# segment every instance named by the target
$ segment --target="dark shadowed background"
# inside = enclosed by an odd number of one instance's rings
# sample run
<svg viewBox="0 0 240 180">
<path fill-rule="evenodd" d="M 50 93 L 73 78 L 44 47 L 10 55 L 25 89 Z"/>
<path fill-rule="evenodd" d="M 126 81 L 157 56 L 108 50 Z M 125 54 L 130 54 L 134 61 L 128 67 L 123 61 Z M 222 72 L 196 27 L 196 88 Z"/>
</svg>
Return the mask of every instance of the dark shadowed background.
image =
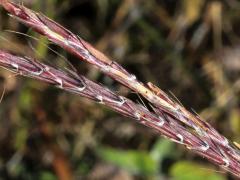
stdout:
<svg viewBox="0 0 240 180">
<path fill-rule="evenodd" d="M 179 101 L 190 110 L 198 112 L 201 116 L 230 140 L 236 142 L 240 142 L 240 25 L 240 2 L 236 0 L 224 0 L 220 1 L 204 0 L 54 0 L 23 0 L 17 1 L 34 10 L 39 11 L 60 23 L 92 44 L 107 55 L 118 62 L 144 82 L 152 82 L 168 93 L 174 100 Z M 200 157 L 186 151 L 183 147 L 162 138 L 154 131 L 139 124 L 87 99 L 79 97 L 30 79 L 17 76 L 0 68 L 0 95 L 5 91 L 3 98 L 0 104 L 0 179 L 37 179 L 41 180 L 96 179 L 124 180 L 141 179 L 210 180 L 218 180 L 233 179 L 227 174 Z M 112 90 L 142 104 L 142 98 L 102 74 L 92 67 L 70 55 L 61 48 L 50 43 L 45 39 L 7 15 L 6 11 L 0 8 L 0 48 L 5 49 L 18 54 L 32 56 L 56 67 L 63 68 L 72 68 L 64 58 L 69 59 L 77 70 L 81 74 L 108 87 Z M 26 34 L 21 36 L 18 32 Z M 32 36 L 39 39 L 34 40 Z"/>
</svg>

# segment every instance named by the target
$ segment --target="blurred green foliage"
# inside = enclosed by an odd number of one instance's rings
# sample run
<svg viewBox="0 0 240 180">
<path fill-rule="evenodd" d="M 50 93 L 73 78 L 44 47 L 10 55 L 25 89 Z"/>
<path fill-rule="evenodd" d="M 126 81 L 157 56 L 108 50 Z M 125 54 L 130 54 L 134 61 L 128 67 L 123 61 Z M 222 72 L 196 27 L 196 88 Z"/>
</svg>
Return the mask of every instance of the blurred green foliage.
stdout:
<svg viewBox="0 0 240 180">
<path fill-rule="evenodd" d="M 123 151 L 115 149 L 103 147 L 97 149 L 97 152 L 102 159 L 108 162 L 116 165 L 134 174 L 152 175 L 156 174 L 158 169 L 157 168 L 158 166 L 156 161 L 154 161 L 152 157 L 148 154 L 144 152 L 137 151 L 133 151 L 127 150 L 129 151 Z"/>
<path fill-rule="evenodd" d="M 193 180 L 191 179 L 200 180 L 224 180 L 226 179 L 217 172 L 212 171 L 207 168 L 209 167 L 204 167 L 198 164 L 189 162 L 182 161 L 180 162 L 175 163 L 171 169 L 170 175 L 171 174 L 173 178 L 173 179 L 180 180 Z"/>
</svg>

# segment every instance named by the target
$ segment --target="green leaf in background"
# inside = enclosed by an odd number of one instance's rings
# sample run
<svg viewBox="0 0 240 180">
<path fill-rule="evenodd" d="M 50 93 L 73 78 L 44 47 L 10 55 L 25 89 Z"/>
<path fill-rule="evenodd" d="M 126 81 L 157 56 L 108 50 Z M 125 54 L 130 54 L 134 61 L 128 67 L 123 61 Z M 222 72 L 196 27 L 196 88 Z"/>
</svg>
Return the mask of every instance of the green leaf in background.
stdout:
<svg viewBox="0 0 240 180">
<path fill-rule="evenodd" d="M 98 148 L 97 153 L 99 157 L 106 161 L 122 168 L 135 174 L 152 175 L 157 173 L 157 166 L 158 168 L 156 161 L 154 161 L 150 155 L 144 152 L 135 151 L 131 150 L 126 151 L 118 150 L 111 148 L 105 147 L 102 147 Z"/>
<path fill-rule="evenodd" d="M 41 173 L 40 176 L 40 180 L 57 180 L 58 179 L 53 173 L 46 171 L 45 171 Z"/>
<path fill-rule="evenodd" d="M 28 134 L 28 130 L 27 127 L 29 126 L 25 125 L 27 126 L 20 127 L 17 129 L 16 129 L 14 133 L 15 133 L 15 136 L 14 145 L 17 150 L 19 150 L 24 147 L 27 139 Z"/>
<path fill-rule="evenodd" d="M 240 113 L 238 109 L 233 109 L 230 114 L 230 122 L 231 128 L 237 138 L 238 137 L 240 136 Z M 239 141 L 240 139 L 236 139 L 236 141 Z"/>
<path fill-rule="evenodd" d="M 19 97 L 19 101 L 18 104 L 21 108 L 23 110 L 30 110 L 32 106 L 32 95 L 30 89 L 29 91 L 29 86 L 25 85 L 27 86 L 23 88 Z"/>
<path fill-rule="evenodd" d="M 174 143 L 168 140 L 161 138 L 159 138 L 159 139 L 154 145 L 150 152 L 151 157 L 157 162 L 159 163 L 157 164 L 160 164 L 164 157 L 170 156 L 172 157 L 176 157 L 177 154 L 175 150 L 174 151 L 175 146 Z"/>
<path fill-rule="evenodd" d="M 220 174 L 216 172 L 210 167 L 202 166 L 198 164 L 190 162 L 182 161 L 181 162 L 175 163 L 172 167 L 170 173 L 174 180 L 214 180 L 225 180 L 227 179 Z"/>
</svg>

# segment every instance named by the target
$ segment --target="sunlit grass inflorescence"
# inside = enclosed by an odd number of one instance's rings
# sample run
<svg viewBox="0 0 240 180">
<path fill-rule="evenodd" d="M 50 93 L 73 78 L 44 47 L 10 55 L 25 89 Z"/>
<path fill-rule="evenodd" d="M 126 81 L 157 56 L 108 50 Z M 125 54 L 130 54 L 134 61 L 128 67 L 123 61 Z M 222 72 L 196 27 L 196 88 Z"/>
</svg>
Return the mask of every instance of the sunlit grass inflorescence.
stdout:
<svg viewBox="0 0 240 180">
<path fill-rule="evenodd" d="M 15 18 L 46 37 L 51 41 L 62 47 L 67 51 L 75 55 L 80 59 L 85 61 L 93 65 L 102 72 L 130 89 L 146 98 L 151 105 L 154 112 L 152 112 L 141 105 L 135 103 L 127 98 L 117 95 L 106 88 L 85 78 L 85 77 L 73 72 L 65 72 L 34 60 L 13 55 L 3 51 L 0 52 L 0 62 L 1 66 L 25 76 L 44 81 L 60 88 L 94 100 L 111 108 L 119 113 L 132 118 L 143 124 L 156 130 L 164 136 L 173 141 L 184 145 L 189 149 L 201 155 L 235 175 L 240 177 L 240 153 L 238 148 L 233 145 L 223 136 L 219 133 L 208 123 L 204 121 L 198 116 L 194 115 L 185 109 L 183 106 L 169 98 L 168 95 L 151 83 L 145 85 L 136 78 L 136 76 L 128 72 L 120 65 L 107 57 L 81 38 L 50 19 L 23 6 L 12 3 L 6 0 L 1 0 L 0 4 L 15 17 Z"/>
</svg>

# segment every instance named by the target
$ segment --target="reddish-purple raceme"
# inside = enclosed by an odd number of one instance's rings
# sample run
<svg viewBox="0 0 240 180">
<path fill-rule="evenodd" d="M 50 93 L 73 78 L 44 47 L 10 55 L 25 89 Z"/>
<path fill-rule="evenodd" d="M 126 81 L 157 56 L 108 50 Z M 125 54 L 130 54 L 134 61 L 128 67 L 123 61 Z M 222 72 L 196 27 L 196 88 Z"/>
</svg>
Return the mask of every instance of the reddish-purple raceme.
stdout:
<svg viewBox="0 0 240 180">
<path fill-rule="evenodd" d="M 147 99 L 155 112 L 151 112 L 142 106 L 135 103 L 124 97 L 119 96 L 107 89 L 73 72 L 65 72 L 30 59 L 12 55 L 0 50 L 0 65 L 10 70 L 12 70 L 20 74 L 47 82 L 65 90 L 69 91 L 94 100 L 104 104 L 109 107 L 122 114 L 137 120 L 141 123 L 158 131 L 164 136 L 176 142 L 184 145 L 189 149 L 201 155 L 235 175 L 240 177 L 240 153 L 238 148 L 233 145 L 223 136 L 214 129 L 211 125 L 204 121 L 199 117 L 192 114 L 183 107 L 169 98 L 166 94 L 151 83 L 145 85 L 137 80 L 135 76 L 125 70 L 122 66 L 108 58 L 81 38 L 50 19 L 23 6 L 12 3 L 6 0 L 0 0 L 0 4 L 15 17 L 20 21 L 46 37 L 51 41 L 59 45 L 69 52 L 75 55 L 80 59 L 85 61 L 93 65 L 107 75 L 134 91 L 140 94 Z"/>
</svg>

